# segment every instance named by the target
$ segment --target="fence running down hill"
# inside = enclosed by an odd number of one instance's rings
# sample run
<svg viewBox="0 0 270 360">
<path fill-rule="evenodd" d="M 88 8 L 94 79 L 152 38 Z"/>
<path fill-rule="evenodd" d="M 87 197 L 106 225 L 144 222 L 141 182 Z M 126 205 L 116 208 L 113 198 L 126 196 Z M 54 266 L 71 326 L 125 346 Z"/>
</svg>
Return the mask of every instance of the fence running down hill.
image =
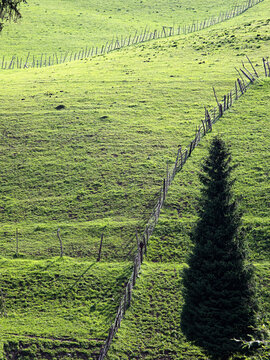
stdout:
<svg viewBox="0 0 270 360">
<path fill-rule="evenodd" d="M 126 311 L 131 304 L 132 290 L 136 282 L 144 256 L 147 255 L 147 248 L 149 239 L 153 232 L 158 221 L 162 207 L 165 201 L 168 190 L 176 174 L 181 170 L 194 149 L 199 143 L 204 135 L 213 130 L 212 127 L 235 102 L 246 92 L 250 85 L 256 81 L 259 77 L 258 73 L 249 58 L 246 57 L 251 68 L 250 71 L 244 63 L 242 63 L 243 68 L 237 69 L 239 76 L 235 82 L 235 88 L 223 96 L 222 101 L 219 102 L 213 87 L 214 93 L 218 106 L 210 110 L 205 107 L 205 116 L 197 130 L 194 138 L 189 145 L 184 151 L 179 147 L 173 168 L 167 171 L 166 179 L 164 177 L 159 197 L 153 210 L 149 220 L 142 234 L 136 233 L 137 243 L 137 251 L 134 260 L 134 264 L 132 273 L 125 287 L 124 293 L 121 298 L 115 319 L 109 331 L 109 333 L 104 345 L 101 350 L 98 360 L 103 360 L 106 356 L 112 341 L 119 328 Z M 270 67 L 268 58 L 263 58 L 264 73 L 266 77 L 270 77 Z"/>
<path fill-rule="evenodd" d="M 103 45 L 99 47 L 87 47 L 77 52 L 68 52 L 50 55 L 46 54 L 42 54 L 39 56 L 30 55 L 30 51 L 24 60 L 23 58 L 15 55 L 10 59 L 8 61 L 3 55 L 0 65 L 0 69 L 17 69 L 38 68 L 60 64 L 83 59 L 90 58 L 94 56 L 106 54 L 112 51 L 136 44 L 137 44 L 152 40 L 169 37 L 182 34 L 186 35 L 209 27 L 235 17 L 243 13 L 252 7 L 264 1 L 265 0 L 248 0 L 242 4 L 234 6 L 233 8 L 225 12 L 220 13 L 219 16 L 209 18 L 202 21 L 196 21 L 189 25 L 174 27 L 176 26 L 163 26 L 162 29 L 150 31 L 147 27 L 140 32 L 135 31 L 135 34 L 120 38 L 112 39 L 112 41 L 108 41 Z"/>
</svg>

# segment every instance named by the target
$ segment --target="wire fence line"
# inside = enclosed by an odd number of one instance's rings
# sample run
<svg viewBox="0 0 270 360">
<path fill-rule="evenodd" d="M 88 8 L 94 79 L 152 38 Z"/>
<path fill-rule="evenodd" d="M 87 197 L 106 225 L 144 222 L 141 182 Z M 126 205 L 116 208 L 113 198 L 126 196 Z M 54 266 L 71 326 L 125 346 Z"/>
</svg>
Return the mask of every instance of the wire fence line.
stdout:
<svg viewBox="0 0 270 360">
<path fill-rule="evenodd" d="M 265 0 L 247 0 L 242 4 L 236 5 L 226 12 L 222 12 L 217 16 L 213 16 L 202 21 L 194 21 L 191 25 L 177 26 L 164 26 L 159 30 L 155 30 L 151 31 L 147 26 L 139 32 L 136 31 L 133 35 L 124 36 L 114 38 L 101 46 L 86 47 L 77 52 L 68 51 L 64 53 L 49 55 L 43 52 L 40 56 L 31 55 L 30 51 L 25 58 L 14 55 L 11 59 L 6 59 L 4 55 L 0 61 L 0 68 L 4 70 L 16 69 L 39 68 L 90 58 L 94 56 L 107 54 L 112 51 L 120 49 L 129 46 L 157 39 L 169 37 L 182 34 L 186 35 L 204 29 L 240 15 L 252 7 L 264 1 Z"/>
<path fill-rule="evenodd" d="M 205 115 L 199 127 L 197 127 L 195 137 L 183 152 L 180 146 L 178 149 L 174 165 L 171 169 L 167 169 L 167 173 L 164 179 L 160 190 L 160 194 L 155 206 L 142 234 L 136 232 L 137 246 L 137 250 L 134 259 L 133 271 L 125 287 L 124 293 L 122 297 L 114 320 L 111 326 L 106 340 L 100 352 L 98 360 L 103 360 L 106 356 L 112 341 L 119 328 L 126 311 L 131 304 L 132 292 L 134 287 L 145 255 L 147 255 L 147 250 L 149 239 L 153 232 L 158 221 L 162 207 L 166 198 L 168 190 L 175 176 L 183 167 L 187 160 L 191 155 L 193 151 L 207 133 L 212 131 L 212 127 L 235 102 L 246 92 L 250 85 L 256 81 L 259 77 L 258 73 L 249 58 L 247 58 L 250 69 L 242 62 L 242 68 L 236 69 L 239 75 L 235 82 L 234 88 L 222 97 L 220 102 L 213 87 L 214 95 L 218 106 L 208 110 L 205 106 Z M 270 78 L 270 67 L 268 58 L 263 58 L 264 75 Z"/>
</svg>

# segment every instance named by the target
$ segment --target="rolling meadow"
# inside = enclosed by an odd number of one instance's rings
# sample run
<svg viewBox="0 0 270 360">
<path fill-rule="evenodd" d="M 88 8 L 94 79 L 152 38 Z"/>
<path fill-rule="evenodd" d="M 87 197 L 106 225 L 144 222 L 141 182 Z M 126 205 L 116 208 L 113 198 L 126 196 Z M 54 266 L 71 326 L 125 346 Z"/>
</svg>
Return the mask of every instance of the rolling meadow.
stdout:
<svg viewBox="0 0 270 360">
<path fill-rule="evenodd" d="M 270 1 L 264 0 L 238 16 L 189 34 L 182 34 L 135 44 L 102 55 L 42 68 L 0 69 L 0 183 L 0 359 L 97 359 L 116 314 L 120 299 L 132 271 L 134 255 L 137 249 L 136 232 L 141 233 L 150 217 L 168 168 L 174 165 L 178 149 L 187 147 L 205 115 L 205 109 L 216 107 L 213 86 L 220 102 L 225 94 L 234 88 L 243 61 L 252 72 L 246 56 L 251 59 L 259 77 L 202 139 L 181 171 L 177 173 L 169 190 L 157 225 L 149 241 L 148 250 L 132 295 L 131 303 L 107 354 L 107 359 L 181 359 L 186 360 L 207 359 L 202 350 L 186 341 L 180 329 L 180 315 L 182 303 L 182 272 L 192 245 L 190 235 L 196 221 L 200 188 L 199 177 L 200 167 L 212 137 L 219 133 L 230 146 L 236 168 L 234 192 L 243 213 L 243 232 L 249 248 L 249 258 L 256 268 L 257 290 L 260 305 L 259 318 L 267 323 L 269 311 L 269 240 L 270 236 L 269 195 L 270 132 L 269 119 L 270 82 L 261 60 L 270 54 Z M 227 1 L 153 1 L 108 1 L 104 3 L 82 0 L 42 1 L 22 5 L 22 19 L 17 23 L 7 23 L 0 36 L 0 57 L 25 56 L 77 51 L 88 46 L 100 46 L 113 38 L 125 36 L 147 28 L 160 30 L 164 26 L 188 25 L 236 8 L 245 2 Z M 268 349 L 245 359 L 269 359 Z M 59 235 L 62 241 L 64 257 L 60 257 Z M 239 355 L 233 359 L 244 359 Z M 100 249 L 101 259 L 97 261 Z"/>
</svg>

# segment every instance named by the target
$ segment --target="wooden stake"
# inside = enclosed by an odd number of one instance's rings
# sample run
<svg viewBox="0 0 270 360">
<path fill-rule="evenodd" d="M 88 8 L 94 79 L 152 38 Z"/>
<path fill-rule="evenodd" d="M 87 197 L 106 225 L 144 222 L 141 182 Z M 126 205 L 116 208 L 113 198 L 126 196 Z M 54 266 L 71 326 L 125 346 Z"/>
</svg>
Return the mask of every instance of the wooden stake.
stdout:
<svg viewBox="0 0 270 360">
<path fill-rule="evenodd" d="M 163 201 L 165 201 L 166 193 L 166 181 L 167 180 L 163 179 Z"/>
<path fill-rule="evenodd" d="M 252 84 L 254 80 L 250 77 L 248 76 L 244 70 L 240 69 L 240 70 L 248 79 Z"/>
<path fill-rule="evenodd" d="M 243 94 L 244 92 L 240 79 L 239 78 L 237 79 L 241 93 Z"/>
<path fill-rule="evenodd" d="M 129 281 L 127 289 L 127 307 L 130 307 L 131 301 L 131 285 Z"/>
<path fill-rule="evenodd" d="M 252 73 L 251 75 L 251 73 L 246 67 L 243 61 L 242 60 L 242 64 L 244 71 L 245 69 L 246 74 L 249 74 L 250 78 L 254 81 L 255 81 L 255 79 L 253 75 Z"/>
<path fill-rule="evenodd" d="M 183 166 L 183 155 L 181 149 L 181 145 L 180 147 L 180 153 L 181 165 L 181 169 Z"/>
<path fill-rule="evenodd" d="M 143 233 L 143 243 L 145 250 L 145 256 L 147 253 L 147 243 L 145 235 Z"/>
<path fill-rule="evenodd" d="M 164 37 L 166 37 L 165 25 L 164 27 L 163 25 L 163 29 L 162 32 L 164 32 Z M 162 38 L 162 34 L 161 32 L 161 36 Z"/>
<path fill-rule="evenodd" d="M 268 69 L 268 77 L 270 77 L 270 68 L 268 59 L 267 57 L 267 62 L 266 62 Z"/>
<path fill-rule="evenodd" d="M 235 68 L 239 75 L 243 83 L 244 83 L 244 80 L 240 71 L 235 67 Z"/>
<path fill-rule="evenodd" d="M 225 112 L 226 108 L 226 96 L 225 94 L 223 100 L 224 103 L 223 107 Z"/>
<path fill-rule="evenodd" d="M 218 107 L 219 107 L 219 102 L 217 97 L 216 92 L 213 86 L 213 90 L 214 94 Z"/>
<path fill-rule="evenodd" d="M 132 43 L 133 45 L 136 38 L 137 34 L 137 30 L 136 29 L 135 33 Z"/>
<path fill-rule="evenodd" d="M 258 79 L 258 77 L 259 77 L 257 72 L 251 61 L 247 55 L 246 56 L 246 57 L 252 67 L 254 72 Z"/>
<path fill-rule="evenodd" d="M 178 151 L 175 163 L 175 168 L 174 166 L 175 172 L 176 172 L 179 159 L 180 153 L 181 155 L 181 165 L 182 163 L 182 155 L 181 150 L 181 146 L 180 144 Z"/>
<path fill-rule="evenodd" d="M 138 254 L 140 258 L 140 263 L 142 262 L 142 258 L 141 249 L 140 242 L 137 229 L 136 230 L 136 234 L 137 248 Z"/>
<path fill-rule="evenodd" d="M 223 115 L 223 111 L 222 104 L 220 104 L 219 107 L 219 116 L 221 117 Z"/>
<path fill-rule="evenodd" d="M 263 57 L 263 62 L 265 74 L 266 78 L 267 76 L 267 70 L 266 65 L 266 61 Z"/>
<path fill-rule="evenodd" d="M 189 146 L 189 155 L 190 157 L 193 149 L 193 142 L 192 140 Z"/>
<path fill-rule="evenodd" d="M 210 130 L 212 131 L 212 124 L 210 115 L 207 109 L 206 108 L 207 122 L 208 120 Z"/>
</svg>

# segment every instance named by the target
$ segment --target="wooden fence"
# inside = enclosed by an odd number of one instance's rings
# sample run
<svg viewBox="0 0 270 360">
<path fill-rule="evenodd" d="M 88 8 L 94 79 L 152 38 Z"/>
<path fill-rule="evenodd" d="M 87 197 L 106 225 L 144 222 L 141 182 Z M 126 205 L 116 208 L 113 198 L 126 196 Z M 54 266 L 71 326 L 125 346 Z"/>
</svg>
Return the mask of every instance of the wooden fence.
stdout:
<svg viewBox="0 0 270 360">
<path fill-rule="evenodd" d="M 46 54 L 42 54 L 38 56 L 32 55 L 29 52 L 25 59 L 22 58 L 15 55 L 10 59 L 7 60 L 4 55 L 0 61 L 0 69 L 17 69 L 38 68 L 50 66 L 93 57 L 93 56 L 102 55 L 121 48 L 157 39 L 170 37 L 176 35 L 184 34 L 185 35 L 201 30 L 235 17 L 243 13 L 252 7 L 265 0 L 248 0 L 242 4 L 234 6 L 231 10 L 220 13 L 219 16 L 209 18 L 202 21 L 194 21 L 191 25 L 177 26 L 163 26 L 162 29 L 150 31 L 147 26 L 146 28 L 140 32 L 135 31 L 135 34 L 120 38 L 112 39 L 112 41 L 108 41 L 103 45 L 99 47 L 87 47 L 77 52 L 68 52 L 50 55 Z"/>
<path fill-rule="evenodd" d="M 235 82 L 234 88 L 222 97 L 220 102 L 216 95 L 215 89 L 213 88 L 217 106 L 209 110 L 205 106 L 205 116 L 197 130 L 194 138 L 190 143 L 188 147 L 183 150 L 179 147 L 175 160 L 174 166 L 170 170 L 168 169 L 160 190 L 160 194 L 153 209 L 152 213 L 142 234 L 136 233 L 137 245 L 137 250 L 134 260 L 133 271 L 127 283 L 117 311 L 115 319 L 111 326 L 105 343 L 100 352 L 98 360 L 103 360 L 106 356 L 112 341 L 119 328 L 126 311 L 130 307 L 132 295 L 132 290 L 136 283 L 137 278 L 145 255 L 147 255 L 147 250 L 149 239 L 153 232 L 158 221 L 162 207 L 164 203 L 169 188 L 177 172 L 181 170 L 189 157 L 191 156 L 192 152 L 206 134 L 211 131 L 213 126 L 223 115 L 247 90 L 252 83 L 259 77 L 258 73 L 249 58 L 247 57 L 249 68 L 243 62 L 240 70 L 236 69 L 239 75 Z M 264 73 L 266 77 L 270 77 L 270 67 L 268 59 L 263 58 Z"/>
</svg>

